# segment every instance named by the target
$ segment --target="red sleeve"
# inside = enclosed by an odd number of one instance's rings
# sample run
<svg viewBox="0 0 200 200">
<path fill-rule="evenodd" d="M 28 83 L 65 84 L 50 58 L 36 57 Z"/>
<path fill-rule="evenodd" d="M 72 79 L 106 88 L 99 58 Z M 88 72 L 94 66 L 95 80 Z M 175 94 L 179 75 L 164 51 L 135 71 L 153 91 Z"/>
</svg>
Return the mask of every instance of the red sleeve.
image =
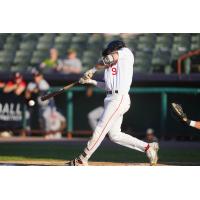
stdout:
<svg viewBox="0 0 200 200">
<path fill-rule="evenodd" d="M 26 82 L 24 81 L 23 80 L 20 84 L 20 86 L 25 87 L 26 87 Z"/>
<path fill-rule="evenodd" d="M 15 84 L 11 81 L 7 82 L 6 86 L 9 86 L 10 87 L 14 85 Z"/>
</svg>

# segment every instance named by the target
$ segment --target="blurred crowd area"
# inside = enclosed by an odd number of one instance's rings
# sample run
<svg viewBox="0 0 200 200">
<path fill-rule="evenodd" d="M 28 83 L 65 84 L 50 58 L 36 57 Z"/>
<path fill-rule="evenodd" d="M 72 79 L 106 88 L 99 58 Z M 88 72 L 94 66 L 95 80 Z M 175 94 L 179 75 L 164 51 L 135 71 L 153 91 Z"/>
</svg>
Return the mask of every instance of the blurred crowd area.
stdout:
<svg viewBox="0 0 200 200">
<path fill-rule="evenodd" d="M 8 82 L 1 82 L 0 86 L 1 90 L 0 109 L 0 118 L 1 122 L 0 127 L 1 127 L 0 136 L 3 137 L 9 137 L 15 135 L 25 136 L 29 136 L 34 135 L 33 130 L 35 130 L 35 133 L 43 136 L 46 138 L 61 138 L 63 132 L 66 128 L 66 124 L 67 125 L 65 116 L 60 112 L 58 111 L 55 103 L 53 98 L 45 101 L 41 101 L 41 96 L 46 94 L 50 88 L 49 83 L 45 79 L 42 72 L 36 69 L 32 71 L 32 81 L 27 82 L 24 78 L 20 72 L 14 72 L 11 78 Z"/>
<path fill-rule="evenodd" d="M 41 101 L 41 96 L 47 93 L 50 89 L 50 85 L 46 79 L 41 71 L 34 69 L 31 74 L 31 81 L 26 81 L 22 73 L 18 72 L 13 73 L 11 79 L 7 82 L 1 82 L 0 89 L 0 138 L 8 138 L 14 136 L 19 136 L 23 137 L 30 136 L 41 136 L 47 139 L 59 139 L 68 136 L 67 125 L 68 127 L 67 121 L 66 108 L 61 110 L 58 104 L 60 104 L 55 102 L 54 98 L 45 101 Z M 85 136 L 81 134 L 83 133 L 87 135 L 92 133 L 96 126 L 103 112 L 103 99 L 102 102 L 96 102 L 93 87 L 91 86 L 87 86 L 85 92 L 81 94 L 81 101 L 87 101 L 87 106 L 83 102 L 81 106 L 77 101 L 80 108 L 88 106 L 88 110 L 82 111 L 77 112 L 78 118 L 78 123 L 80 128 L 84 123 L 88 124 L 87 128 L 82 128 L 85 130 L 79 131 L 79 136 Z M 153 141 L 157 140 L 153 129 L 149 128 L 146 131 L 146 139 L 153 142 Z M 66 101 L 66 97 L 60 99 L 65 105 Z M 83 123 L 81 117 L 84 117 L 84 122 Z M 102 98 L 104 97 L 96 97 L 98 98 Z"/>
<path fill-rule="evenodd" d="M 94 65 L 101 55 L 101 51 L 110 40 L 120 39 L 124 40 L 126 44 L 135 53 L 135 58 L 134 71 L 140 73 L 157 73 L 157 72 L 166 74 L 177 73 L 177 59 L 191 51 L 200 50 L 200 34 L 152 34 L 107 34 L 85 33 L 39 34 L 33 33 L 35 34 L 0 34 L 0 71 L 8 71 L 14 72 L 18 71 L 23 72 L 29 72 L 33 66 L 39 68 L 45 73 L 61 73 L 66 74 L 75 73 L 79 73 Z M 200 71 L 200 64 L 199 54 L 186 58 L 182 64 L 183 72 L 187 73 Z"/>
</svg>

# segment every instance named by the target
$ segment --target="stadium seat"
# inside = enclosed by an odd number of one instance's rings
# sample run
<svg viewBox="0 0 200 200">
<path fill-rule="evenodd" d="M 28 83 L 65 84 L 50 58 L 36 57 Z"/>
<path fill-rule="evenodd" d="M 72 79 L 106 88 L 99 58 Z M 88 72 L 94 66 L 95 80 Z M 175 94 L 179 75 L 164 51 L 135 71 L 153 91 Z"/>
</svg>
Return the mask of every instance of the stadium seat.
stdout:
<svg viewBox="0 0 200 200">
<path fill-rule="evenodd" d="M 58 36 L 55 38 L 54 47 L 55 48 L 58 50 L 59 54 L 59 55 L 61 58 L 66 55 L 67 51 L 67 49 L 71 48 L 70 47 L 71 41 L 71 36 L 69 37 L 62 36 Z"/>
<path fill-rule="evenodd" d="M 68 38 L 62 37 L 61 36 L 57 36 L 55 39 L 55 44 L 60 43 L 64 43 L 62 44 L 69 43 L 72 41 Z"/>
<path fill-rule="evenodd" d="M 61 58 L 65 57 L 67 53 L 67 49 L 69 49 L 69 47 L 65 45 L 62 44 L 62 43 L 58 43 L 54 45 L 54 49 L 55 47 L 58 51 L 59 57 Z"/>
<path fill-rule="evenodd" d="M 6 43 L 9 44 L 19 44 L 21 40 L 21 37 L 12 35 L 9 35 L 6 39 Z"/>
<path fill-rule="evenodd" d="M 139 42 L 142 43 L 155 43 L 156 38 L 156 34 L 147 34 L 139 36 Z"/>
<path fill-rule="evenodd" d="M 53 44 L 52 46 L 52 43 L 46 42 L 38 42 L 36 49 L 39 50 L 45 50 L 48 51 L 51 47 L 52 49 Z"/>
<path fill-rule="evenodd" d="M 40 63 L 46 59 L 49 55 L 49 52 L 47 51 L 36 50 L 35 52 L 34 50 L 31 60 L 31 64 L 36 65 L 40 64 Z"/>
<path fill-rule="evenodd" d="M 6 67 L 10 67 L 11 64 L 13 60 L 14 55 L 13 52 L 7 51 L 0 51 L 0 66 Z"/>
<path fill-rule="evenodd" d="M 153 51 L 157 51 L 168 52 L 171 50 L 171 46 L 167 44 L 163 44 L 157 43 L 156 44 Z"/>
<path fill-rule="evenodd" d="M 172 43 L 173 41 L 173 34 L 161 34 L 157 36 L 156 41 L 158 43 Z"/>
<path fill-rule="evenodd" d="M 135 61 L 134 66 L 134 70 L 136 68 L 138 72 L 144 72 L 148 73 L 150 70 L 150 68 L 151 64 L 149 59 L 148 58 L 144 59 L 140 58 L 136 58 Z"/>
<path fill-rule="evenodd" d="M 160 71 L 158 72 L 164 72 L 164 67 L 169 64 L 169 62 L 170 60 L 164 57 L 153 57 L 152 60 L 153 72 L 158 71 L 156 72 Z"/>
<path fill-rule="evenodd" d="M 151 56 L 153 56 L 149 53 L 147 53 L 140 51 L 136 51 L 135 58 L 134 67 L 135 71 L 142 72 L 146 72 L 146 73 L 150 72 L 151 66 Z"/>
<path fill-rule="evenodd" d="M 29 41 L 27 42 L 23 42 L 21 43 L 19 48 L 22 50 L 30 51 L 34 50 L 36 45 L 35 42 Z"/>
<path fill-rule="evenodd" d="M 104 37 L 100 34 L 94 34 L 90 36 L 88 40 L 88 43 L 91 44 L 102 44 L 104 41 Z"/>
<path fill-rule="evenodd" d="M 31 55 L 32 53 L 29 51 L 23 50 L 19 50 L 18 52 L 17 50 L 13 63 L 15 66 L 28 66 L 30 61 Z"/>
<path fill-rule="evenodd" d="M 61 36 L 61 37 L 70 39 L 76 34 L 72 33 L 60 33 L 59 36 Z"/>
<path fill-rule="evenodd" d="M 18 46 L 18 44 L 14 43 L 13 44 L 9 43 L 5 43 L 3 47 L 4 50 L 7 51 L 15 52 L 17 50 Z"/>
<path fill-rule="evenodd" d="M 174 39 L 174 43 L 176 43 L 185 42 L 190 43 L 191 38 L 190 34 L 182 34 L 178 36 L 175 36 Z"/>
<path fill-rule="evenodd" d="M 187 44 L 181 43 L 183 44 L 178 44 L 174 43 L 171 51 L 172 56 L 172 60 L 176 60 L 177 59 L 182 55 L 188 52 L 189 50 L 190 52 L 190 44 L 185 43 Z"/>
<path fill-rule="evenodd" d="M 165 65 L 164 68 L 164 73 L 167 75 L 171 74 L 173 71 L 172 67 L 169 63 L 168 65 Z"/>
<path fill-rule="evenodd" d="M 56 34 L 44 34 L 44 35 L 40 37 L 38 42 L 41 43 L 52 43 L 54 41 L 55 35 Z"/>
<path fill-rule="evenodd" d="M 137 50 L 147 52 L 152 52 L 152 51 L 154 47 L 154 43 L 142 43 L 144 42 L 140 43 L 137 45 Z"/>
<path fill-rule="evenodd" d="M 192 43 L 190 47 L 190 50 L 199 50 L 200 48 L 200 43 Z"/>
<path fill-rule="evenodd" d="M 104 47 L 106 47 L 108 43 L 112 41 L 113 40 L 120 40 L 121 39 L 120 35 L 116 35 L 106 34 L 105 36 L 104 34 L 104 39 L 105 43 L 104 41 Z"/>
<path fill-rule="evenodd" d="M 25 33 L 22 39 L 23 42 L 29 42 L 27 41 L 31 42 L 29 41 L 36 42 L 37 42 L 39 38 L 39 36 L 40 38 L 42 34 L 38 33 L 27 33 L 26 35 Z"/>
<path fill-rule="evenodd" d="M 152 66 L 152 72 L 164 72 L 165 70 L 165 66 L 170 64 L 170 59 L 171 57 L 170 52 L 161 51 L 157 50 L 156 49 L 153 53 L 151 64 Z"/>
<path fill-rule="evenodd" d="M 1 33 L 0 35 L 0 50 L 3 49 L 4 44 L 6 39 L 5 37 L 1 36 Z"/>
<path fill-rule="evenodd" d="M 82 60 L 84 68 L 85 67 L 89 67 L 93 65 L 97 62 L 98 57 L 99 56 L 95 54 L 91 51 L 85 51 L 83 54 L 83 59 Z"/>
<path fill-rule="evenodd" d="M 72 43 L 71 42 L 72 35 L 70 33 L 68 37 L 68 35 L 64 36 L 66 35 L 60 35 L 56 36 L 54 41 L 54 45 L 57 44 L 63 44 L 64 45 Z"/>
<path fill-rule="evenodd" d="M 72 41 L 70 42 L 75 43 L 83 43 L 87 42 L 88 38 L 88 35 L 86 34 L 77 34 L 76 36 L 72 37 Z"/>
<path fill-rule="evenodd" d="M 90 36 L 86 45 L 88 50 L 96 51 L 97 52 L 101 52 L 104 45 L 104 37 L 103 39 L 102 35 L 98 34 L 93 34 L 91 37 Z"/>
</svg>

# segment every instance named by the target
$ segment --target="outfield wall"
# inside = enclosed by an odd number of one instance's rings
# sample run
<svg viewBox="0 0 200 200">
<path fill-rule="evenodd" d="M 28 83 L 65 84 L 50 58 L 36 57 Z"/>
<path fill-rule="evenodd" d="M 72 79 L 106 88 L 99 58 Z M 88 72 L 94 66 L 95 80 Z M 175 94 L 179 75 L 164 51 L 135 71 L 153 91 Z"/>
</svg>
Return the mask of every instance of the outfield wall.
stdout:
<svg viewBox="0 0 200 200">
<path fill-rule="evenodd" d="M 183 125 L 172 117 L 170 110 L 170 104 L 173 102 L 177 102 L 183 105 L 184 109 L 192 119 L 200 119 L 200 113 L 198 107 L 198 103 L 200 100 L 200 90 L 197 88 L 183 88 L 161 87 L 136 87 L 131 89 L 130 95 L 131 97 L 132 105 L 130 109 L 124 117 L 123 129 L 140 136 L 144 135 L 147 128 L 151 128 L 155 129 L 158 136 L 166 138 L 177 136 L 182 137 L 193 138 L 200 137 L 199 132 L 189 127 Z M 86 97 L 86 89 L 83 87 L 76 87 L 66 93 L 66 106 L 64 103 L 64 97 L 56 99 L 58 105 L 62 106 L 61 111 L 65 111 L 68 121 L 68 132 L 72 132 L 72 134 L 78 130 L 89 130 L 90 128 L 88 123 L 87 114 L 88 112 L 97 107 L 103 105 L 103 100 L 106 94 L 101 90 L 95 88 L 91 97 Z"/>
</svg>

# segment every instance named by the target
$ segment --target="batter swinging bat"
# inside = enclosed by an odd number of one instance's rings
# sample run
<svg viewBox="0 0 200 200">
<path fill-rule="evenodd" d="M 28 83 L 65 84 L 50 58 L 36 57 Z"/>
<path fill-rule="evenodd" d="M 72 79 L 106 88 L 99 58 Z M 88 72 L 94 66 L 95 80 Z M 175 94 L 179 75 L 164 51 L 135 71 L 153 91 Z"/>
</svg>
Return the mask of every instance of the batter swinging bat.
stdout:
<svg viewBox="0 0 200 200">
<path fill-rule="evenodd" d="M 41 100 L 44 101 L 56 96 L 71 88 L 79 83 L 78 81 L 75 82 L 70 84 L 65 86 L 65 87 L 62 88 L 57 91 L 55 91 L 41 97 Z"/>
</svg>

